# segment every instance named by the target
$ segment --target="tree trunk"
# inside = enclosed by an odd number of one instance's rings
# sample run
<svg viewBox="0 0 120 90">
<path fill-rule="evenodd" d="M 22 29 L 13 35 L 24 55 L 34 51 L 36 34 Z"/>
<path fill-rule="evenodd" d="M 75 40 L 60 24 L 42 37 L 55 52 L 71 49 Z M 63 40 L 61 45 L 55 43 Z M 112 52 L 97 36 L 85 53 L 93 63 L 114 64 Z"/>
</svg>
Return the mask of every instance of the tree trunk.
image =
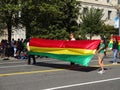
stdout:
<svg viewBox="0 0 120 90">
<path fill-rule="evenodd" d="M 90 41 L 92 38 L 93 34 L 91 32 L 90 37 Z"/>
<path fill-rule="evenodd" d="M 7 25 L 8 37 L 8 41 L 10 44 L 11 40 L 12 28 L 11 20 Z"/>
</svg>

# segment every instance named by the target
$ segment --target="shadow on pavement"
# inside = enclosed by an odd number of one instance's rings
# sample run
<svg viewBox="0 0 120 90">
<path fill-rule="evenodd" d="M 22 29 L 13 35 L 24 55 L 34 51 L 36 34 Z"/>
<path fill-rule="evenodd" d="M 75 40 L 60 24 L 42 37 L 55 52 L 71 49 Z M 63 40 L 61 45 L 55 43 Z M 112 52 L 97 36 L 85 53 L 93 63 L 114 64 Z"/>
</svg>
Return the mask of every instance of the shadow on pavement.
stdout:
<svg viewBox="0 0 120 90">
<path fill-rule="evenodd" d="M 38 62 L 38 63 L 34 65 L 38 66 L 49 67 L 53 68 L 64 69 L 77 71 L 88 72 L 93 71 L 99 69 L 99 67 L 89 67 L 88 65 L 88 67 L 77 65 L 72 66 L 67 64 L 58 64 L 48 63 L 42 62 Z"/>
</svg>

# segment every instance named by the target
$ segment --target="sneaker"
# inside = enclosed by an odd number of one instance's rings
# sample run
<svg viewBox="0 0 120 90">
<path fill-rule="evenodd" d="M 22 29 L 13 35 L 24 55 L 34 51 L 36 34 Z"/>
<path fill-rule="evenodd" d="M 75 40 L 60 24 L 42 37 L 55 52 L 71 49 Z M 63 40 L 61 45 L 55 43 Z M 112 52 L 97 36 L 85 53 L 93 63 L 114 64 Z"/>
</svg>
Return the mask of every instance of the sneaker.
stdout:
<svg viewBox="0 0 120 90">
<path fill-rule="evenodd" d="M 104 72 L 106 71 L 102 70 L 97 73 L 101 74 L 106 73 Z"/>
<path fill-rule="evenodd" d="M 114 63 L 117 64 L 117 62 Z"/>
<path fill-rule="evenodd" d="M 116 63 L 111 63 L 114 64 Z"/>
<path fill-rule="evenodd" d="M 112 63 L 115 64 L 117 64 L 117 62 Z"/>
</svg>

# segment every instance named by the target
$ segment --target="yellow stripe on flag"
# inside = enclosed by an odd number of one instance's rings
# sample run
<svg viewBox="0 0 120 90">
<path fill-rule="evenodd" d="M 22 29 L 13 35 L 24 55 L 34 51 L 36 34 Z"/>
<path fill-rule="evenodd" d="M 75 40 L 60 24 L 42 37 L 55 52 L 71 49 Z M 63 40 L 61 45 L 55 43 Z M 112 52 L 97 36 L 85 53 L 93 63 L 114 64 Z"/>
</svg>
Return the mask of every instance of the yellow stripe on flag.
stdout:
<svg viewBox="0 0 120 90">
<path fill-rule="evenodd" d="M 38 47 L 30 46 L 30 51 L 33 52 L 47 53 L 56 54 L 60 54 L 73 55 L 86 55 L 95 54 L 95 52 L 96 50 L 80 49 L 76 48 L 50 48 L 44 47 L 46 48 L 42 47 Z"/>
</svg>

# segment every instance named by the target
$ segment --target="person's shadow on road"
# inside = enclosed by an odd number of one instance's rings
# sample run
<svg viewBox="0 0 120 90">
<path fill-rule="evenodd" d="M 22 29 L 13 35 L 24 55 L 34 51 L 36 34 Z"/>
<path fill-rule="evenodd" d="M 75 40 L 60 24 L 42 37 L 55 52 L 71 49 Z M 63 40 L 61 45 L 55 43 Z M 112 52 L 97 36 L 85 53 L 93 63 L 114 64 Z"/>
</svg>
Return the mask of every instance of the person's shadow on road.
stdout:
<svg viewBox="0 0 120 90">
<path fill-rule="evenodd" d="M 52 63 L 48 62 L 50 63 L 44 62 L 37 62 L 37 64 L 34 64 L 37 66 L 48 67 L 60 69 L 74 70 L 77 71 L 88 72 L 93 71 L 99 69 L 99 67 L 92 67 L 88 66 L 88 67 L 77 65 L 79 64 L 72 66 L 71 66 L 68 64 L 60 64 L 54 63 L 50 62 Z"/>
</svg>

